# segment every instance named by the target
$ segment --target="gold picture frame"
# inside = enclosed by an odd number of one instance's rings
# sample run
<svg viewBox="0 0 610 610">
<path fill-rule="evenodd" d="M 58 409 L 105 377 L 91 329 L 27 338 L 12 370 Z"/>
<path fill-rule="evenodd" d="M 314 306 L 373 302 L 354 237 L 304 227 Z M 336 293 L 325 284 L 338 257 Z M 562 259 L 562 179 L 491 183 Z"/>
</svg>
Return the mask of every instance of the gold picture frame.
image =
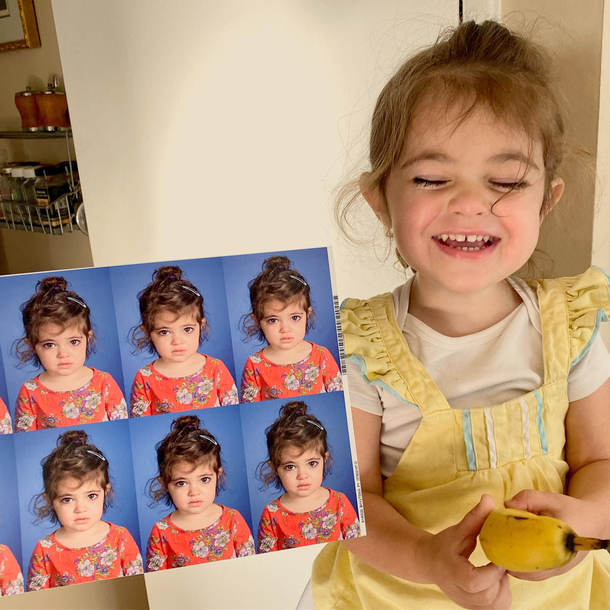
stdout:
<svg viewBox="0 0 610 610">
<path fill-rule="evenodd" d="M 11 51 L 20 49 L 35 48 L 40 47 L 41 45 L 34 6 L 34 0 L 8 0 L 7 5 L 11 8 L 18 8 L 18 11 L 12 10 L 10 14 L 0 20 L 0 52 Z M 17 25 L 21 25 L 21 34 L 17 34 L 17 38 L 13 38 L 18 29 Z"/>
</svg>

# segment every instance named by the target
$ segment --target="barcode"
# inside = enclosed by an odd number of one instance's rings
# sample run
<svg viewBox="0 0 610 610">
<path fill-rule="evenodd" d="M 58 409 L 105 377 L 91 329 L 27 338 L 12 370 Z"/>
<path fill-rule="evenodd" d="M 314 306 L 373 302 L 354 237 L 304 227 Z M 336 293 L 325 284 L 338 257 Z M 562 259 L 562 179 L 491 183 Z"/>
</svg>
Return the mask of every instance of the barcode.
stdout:
<svg viewBox="0 0 610 610">
<path fill-rule="evenodd" d="M 344 339 L 341 326 L 340 313 L 340 306 L 338 297 L 335 295 L 333 296 L 334 304 L 336 325 L 337 331 L 337 335 L 340 358 L 341 370 L 342 374 L 346 375 L 347 373 L 346 359 Z"/>
</svg>

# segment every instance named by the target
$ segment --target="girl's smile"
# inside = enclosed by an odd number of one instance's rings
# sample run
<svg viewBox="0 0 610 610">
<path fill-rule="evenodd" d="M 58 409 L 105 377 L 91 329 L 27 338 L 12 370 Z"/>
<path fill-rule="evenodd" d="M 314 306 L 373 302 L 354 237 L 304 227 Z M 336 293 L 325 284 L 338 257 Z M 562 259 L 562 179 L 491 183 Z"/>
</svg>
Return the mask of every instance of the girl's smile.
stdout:
<svg viewBox="0 0 610 610">
<path fill-rule="evenodd" d="M 400 254 L 418 274 L 419 288 L 433 288 L 442 299 L 458 294 L 480 294 L 498 287 L 501 282 L 527 262 L 536 247 L 542 218 L 541 211 L 545 195 L 545 174 L 541 143 L 528 138 L 525 134 L 496 119 L 485 109 L 476 109 L 463 120 L 454 110 L 447 113 L 422 111 L 413 123 L 400 160 L 388 179 L 385 193 L 363 193 L 377 215 L 393 231 Z M 562 181 L 556 180 L 552 185 L 548 210 L 560 198 L 563 188 Z M 387 211 L 382 204 L 385 196 Z"/>
</svg>

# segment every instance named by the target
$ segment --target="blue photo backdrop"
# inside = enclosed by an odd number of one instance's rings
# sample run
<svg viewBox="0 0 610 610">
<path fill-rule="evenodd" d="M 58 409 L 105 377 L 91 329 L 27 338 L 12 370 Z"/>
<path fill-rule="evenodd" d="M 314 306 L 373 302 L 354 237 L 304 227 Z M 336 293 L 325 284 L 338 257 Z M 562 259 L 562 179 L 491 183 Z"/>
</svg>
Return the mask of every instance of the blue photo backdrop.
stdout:
<svg viewBox="0 0 610 610">
<path fill-rule="evenodd" d="M 243 316 L 251 312 L 248 284 L 261 272 L 264 261 L 271 256 L 282 255 L 289 257 L 293 267 L 305 278 L 310 287 L 310 295 L 315 315 L 314 327 L 306 334 L 305 339 L 328 348 L 338 365 L 339 357 L 332 289 L 327 248 L 312 249 L 233 256 L 223 258 L 233 350 L 237 372 L 238 388 L 244 366 L 249 356 L 266 346 L 267 342 L 261 342 L 254 338 L 247 341 L 241 327 Z"/>
<path fill-rule="evenodd" d="M 130 421 L 131 431 L 132 452 L 134 457 L 134 470 L 141 540 L 145 546 L 151 530 L 155 522 L 171 513 L 175 508 L 162 502 L 154 506 L 150 507 L 151 499 L 147 493 L 150 480 L 158 475 L 157 454 L 154 446 L 169 434 L 172 421 L 183 415 L 197 415 L 202 422 L 201 426 L 213 433 L 221 448 L 221 461 L 226 474 L 226 486 L 216 497 L 215 503 L 238 510 L 252 529 L 252 524 L 242 430 L 239 407 L 237 405 L 153 416 Z"/>
<path fill-rule="evenodd" d="M 198 351 L 219 359 L 226 365 L 231 375 L 235 378 L 235 367 L 232 348 L 222 262 L 220 258 L 211 258 L 122 266 L 109 268 L 113 292 L 120 343 L 120 351 L 124 378 L 127 385 L 126 396 L 128 401 L 134 377 L 140 368 L 154 361 L 157 357 L 156 353 L 152 354 L 146 349 L 134 354 L 135 348 L 131 341 L 131 330 L 141 324 L 137 294 L 151 282 L 153 273 L 157 268 L 167 265 L 178 265 L 182 270 L 184 276 L 196 287 L 203 297 L 205 314 L 210 328 L 207 340 L 203 341 Z"/>
<path fill-rule="evenodd" d="M 327 439 L 333 463 L 331 473 L 323 480 L 323 486 L 345 494 L 357 512 L 357 508 L 352 458 L 350 449 L 344 397 L 343 391 L 300 397 L 308 405 L 308 410 L 316 416 L 327 430 Z M 250 485 L 249 489 L 252 515 L 256 531 L 264 506 L 281 496 L 284 492 L 271 486 L 261 490 L 262 483 L 257 477 L 259 465 L 268 459 L 265 430 L 269 426 L 278 418 L 280 407 L 287 402 L 294 399 L 278 399 L 240 405 L 243 429 L 248 432 L 244 436 L 244 444 L 246 456 L 246 464 Z"/>
<path fill-rule="evenodd" d="M 0 544 L 8 546 L 21 566 L 24 577 L 27 570 L 27 562 L 29 557 L 25 558 L 25 564 L 22 550 L 20 532 L 21 523 L 20 519 L 17 474 L 14 447 L 14 435 L 0 435 Z"/>
<path fill-rule="evenodd" d="M 43 491 L 43 485 L 41 461 L 56 447 L 59 436 L 68 430 L 83 429 L 89 436 L 89 442 L 98 447 L 108 460 L 111 483 L 115 492 L 113 504 L 104 514 L 103 520 L 126 527 L 141 549 L 136 500 L 136 495 L 128 420 L 115 421 L 21 433 L 14 435 L 16 459 L 18 466 L 18 483 L 21 518 L 23 558 L 28 561 L 38 540 L 58 529 L 60 525 L 51 523 L 47 520 L 36 522 L 36 518 L 30 510 L 32 499 Z"/>
<path fill-rule="evenodd" d="M 5 374 L 4 370 L 2 354 L 0 349 L 0 398 L 8 408 L 10 403 L 8 393 Z"/>
<path fill-rule="evenodd" d="M 61 275 L 69 282 L 68 288 L 80 296 L 89 307 L 92 325 L 98 342 L 95 351 L 86 361 L 86 365 L 109 373 L 124 391 L 124 387 L 114 306 L 108 268 L 92 268 L 77 270 L 69 270 L 53 273 L 39 273 L 1 277 L 2 300 L 0 298 L 0 345 L 8 392 L 8 401 L 7 405 L 14 419 L 15 402 L 22 384 L 29 379 L 41 373 L 42 369 L 31 365 L 20 367 L 14 352 L 15 342 L 25 336 L 20 308 L 35 292 L 37 282 L 45 277 Z"/>
</svg>

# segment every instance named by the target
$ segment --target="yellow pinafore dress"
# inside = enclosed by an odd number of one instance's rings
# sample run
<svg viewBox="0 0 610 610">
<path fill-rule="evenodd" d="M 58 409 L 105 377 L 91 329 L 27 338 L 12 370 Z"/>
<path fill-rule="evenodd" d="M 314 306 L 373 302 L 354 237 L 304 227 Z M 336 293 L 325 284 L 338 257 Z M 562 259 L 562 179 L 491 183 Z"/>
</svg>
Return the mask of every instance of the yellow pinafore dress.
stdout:
<svg viewBox="0 0 610 610">
<path fill-rule="evenodd" d="M 544 361 L 544 383 L 540 388 L 500 405 L 459 410 L 451 408 L 420 362 L 412 355 L 396 320 L 392 295 L 388 293 L 365 301 L 348 299 L 341 313 L 347 356 L 359 363 L 368 382 L 381 385 L 405 402 L 420 408 L 423 418 L 393 474 L 384 481 L 383 497 L 411 523 L 434 534 L 459 522 L 479 501 L 483 493 L 492 494 L 498 507 L 521 490 L 532 489 L 564 493 L 569 468 L 564 459 L 565 433 L 564 421 L 568 407 L 567 381 L 570 365 L 582 357 L 595 336 L 600 322 L 610 316 L 610 296 L 607 276 L 602 270 L 591 268 L 581 276 L 531 282 L 532 288 L 537 291 L 541 314 Z M 434 610 L 459 607 L 433 585 L 422 585 L 397 578 L 368 566 L 339 543 L 329 543 L 313 564 L 312 587 L 316 608 L 425 608 Z M 539 582 L 522 581 L 511 577 L 512 609 L 610 609 L 610 556 L 599 551 L 590 554 L 575 568 L 561 576 Z M 489 563 L 478 545 L 470 560 L 477 566 Z"/>
</svg>

